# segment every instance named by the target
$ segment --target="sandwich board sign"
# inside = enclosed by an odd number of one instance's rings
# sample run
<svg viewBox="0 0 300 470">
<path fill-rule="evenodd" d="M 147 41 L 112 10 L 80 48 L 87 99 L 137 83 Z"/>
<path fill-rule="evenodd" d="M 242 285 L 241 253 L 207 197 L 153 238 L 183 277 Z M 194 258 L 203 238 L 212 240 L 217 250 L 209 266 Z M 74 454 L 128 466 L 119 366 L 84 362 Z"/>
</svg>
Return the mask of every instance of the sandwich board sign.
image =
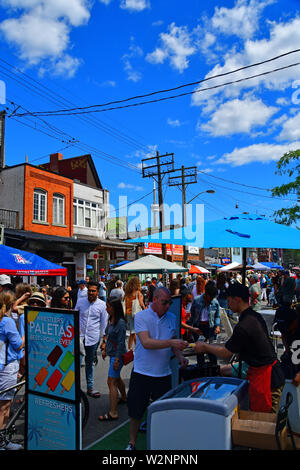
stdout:
<svg viewBox="0 0 300 470">
<path fill-rule="evenodd" d="M 25 450 L 81 450 L 80 389 L 79 315 L 77 311 L 71 310 L 27 306 L 24 310 L 25 318 L 26 395 L 25 434 Z"/>
</svg>

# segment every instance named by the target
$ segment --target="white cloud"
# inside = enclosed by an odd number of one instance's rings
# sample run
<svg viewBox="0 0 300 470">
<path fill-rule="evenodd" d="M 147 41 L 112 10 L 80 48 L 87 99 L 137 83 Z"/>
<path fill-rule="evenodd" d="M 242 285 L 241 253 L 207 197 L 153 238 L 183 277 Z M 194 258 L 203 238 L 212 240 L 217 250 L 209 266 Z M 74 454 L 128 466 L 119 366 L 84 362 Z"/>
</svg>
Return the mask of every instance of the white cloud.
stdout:
<svg viewBox="0 0 300 470">
<path fill-rule="evenodd" d="M 274 0 L 265 1 L 257 0 L 238 0 L 233 8 L 221 7 L 216 7 L 214 15 L 211 20 L 212 27 L 222 33 L 229 35 L 235 35 L 244 39 L 252 37 L 258 28 L 260 16 L 264 8 L 268 5 L 274 3 Z"/>
<path fill-rule="evenodd" d="M 208 87 L 226 83 L 228 81 L 246 78 L 252 75 L 257 74 L 288 65 L 294 62 L 298 62 L 300 57 L 300 53 L 295 53 L 292 55 L 283 57 L 277 60 L 264 65 L 231 74 L 226 77 L 214 78 L 202 84 L 197 88 L 200 92 L 192 95 L 192 104 L 206 107 L 210 111 L 220 103 L 215 99 L 226 99 L 239 96 L 243 89 L 247 89 L 263 87 L 268 90 L 278 90 L 282 91 L 291 86 L 294 81 L 298 78 L 298 67 L 293 67 L 263 76 L 244 81 L 234 85 L 230 85 L 208 91 L 201 92 L 201 90 Z M 205 79 L 216 75 L 223 74 L 248 65 L 267 60 L 295 49 L 295 44 L 300 44 L 300 18 L 296 17 L 290 21 L 278 23 L 272 22 L 270 25 L 269 37 L 257 40 L 246 40 L 244 44 L 243 49 L 239 52 L 235 49 L 226 53 L 222 58 L 222 63 L 217 64 L 206 76 Z M 214 107 L 214 100 L 216 104 Z"/>
<path fill-rule="evenodd" d="M 297 139 L 300 139 L 300 112 L 298 112 L 295 116 L 285 121 L 282 126 L 282 129 L 278 137 L 279 142 L 280 141 L 293 141 Z"/>
<path fill-rule="evenodd" d="M 120 7 L 123 9 L 126 9 L 132 11 L 142 11 L 148 8 L 150 8 L 150 1 L 148 0 L 122 0 L 121 3 Z"/>
<path fill-rule="evenodd" d="M 182 72 L 189 66 L 189 57 L 196 53 L 196 48 L 193 44 L 192 37 L 188 30 L 188 28 L 184 26 L 177 26 L 173 22 L 168 28 L 168 33 L 160 33 L 160 41 L 161 45 L 155 49 L 152 53 L 147 54 L 146 59 L 149 62 L 155 64 L 159 64 L 169 60 L 171 66 L 180 72 Z"/>
<path fill-rule="evenodd" d="M 168 118 L 167 122 L 169 126 L 174 127 L 180 127 L 182 124 L 179 119 L 174 119 Z"/>
<path fill-rule="evenodd" d="M 138 191 L 142 191 L 143 189 L 143 187 L 124 183 L 125 182 L 121 182 L 118 184 L 118 188 L 121 189 L 128 189 Z"/>
<path fill-rule="evenodd" d="M 41 66 L 41 72 L 50 68 L 56 70 L 57 75 L 60 71 L 64 76 L 73 76 L 80 63 L 80 59 L 72 57 L 66 52 L 70 46 L 70 33 L 73 27 L 77 27 L 86 24 L 90 17 L 90 10 L 91 6 L 88 0 L 3 0 L 3 4 L 13 16 L 4 20 L 0 24 L 0 32 L 8 43 L 17 48 L 21 59 L 31 65 L 35 65 L 39 64 L 43 61 L 50 60 L 51 68 L 49 64 Z M 53 66 L 56 61 L 56 67 Z"/>
<path fill-rule="evenodd" d="M 299 149 L 300 141 L 292 142 L 291 143 L 282 145 L 274 144 L 263 143 L 259 144 L 254 144 L 247 147 L 241 148 L 236 148 L 230 153 L 226 153 L 218 160 L 213 163 L 215 164 L 228 164 L 234 166 L 240 166 L 254 162 L 267 163 L 274 161 L 278 161 L 283 155 L 285 153 L 290 151 Z"/>
<path fill-rule="evenodd" d="M 265 125 L 268 120 L 278 109 L 274 107 L 268 107 L 259 99 L 254 100 L 248 98 L 243 100 L 237 99 L 225 102 L 215 111 L 210 120 L 206 124 L 201 124 L 201 120 L 199 120 L 198 129 L 205 131 L 214 136 L 225 136 L 240 133 L 250 133 L 255 127 Z"/>
<path fill-rule="evenodd" d="M 130 44 L 128 53 L 127 53 L 122 56 L 122 60 L 124 64 L 124 69 L 127 73 L 127 79 L 134 82 L 138 82 L 142 78 L 142 74 L 133 67 L 132 63 L 134 60 L 143 56 L 143 50 L 138 46 L 134 44 L 134 39 L 135 38 L 131 37 L 131 44 Z"/>
</svg>

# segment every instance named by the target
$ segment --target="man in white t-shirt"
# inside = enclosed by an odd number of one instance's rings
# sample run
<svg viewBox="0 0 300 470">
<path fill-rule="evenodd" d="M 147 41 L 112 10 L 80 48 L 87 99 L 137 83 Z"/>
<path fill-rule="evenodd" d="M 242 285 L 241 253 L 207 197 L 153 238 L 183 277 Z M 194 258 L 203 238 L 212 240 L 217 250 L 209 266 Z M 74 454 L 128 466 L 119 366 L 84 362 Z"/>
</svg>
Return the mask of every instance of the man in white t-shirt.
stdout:
<svg viewBox="0 0 300 470">
<path fill-rule="evenodd" d="M 135 329 L 137 337 L 137 341 L 132 374 L 131 375 L 127 400 L 130 420 L 130 440 L 126 450 L 135 450 L 135 444 L 140 424 L 149 403 L 151 397 L 155 401 L 171 389 L 171 376 L 170 359 L 172 353 L 176 355 L 182 367 L 186 366 L 188 362 L 180 352 L 186 347 L 188 343 L 180 339 L 176 339 L 176 321 L 175 317 L 168 309 L 171 302 L 171 296 L 169 290 L 164 287 L 155 289 L 153 296 L 153 301 L 149 308 L 137 313 L 135 317 Z"/>
</svg>

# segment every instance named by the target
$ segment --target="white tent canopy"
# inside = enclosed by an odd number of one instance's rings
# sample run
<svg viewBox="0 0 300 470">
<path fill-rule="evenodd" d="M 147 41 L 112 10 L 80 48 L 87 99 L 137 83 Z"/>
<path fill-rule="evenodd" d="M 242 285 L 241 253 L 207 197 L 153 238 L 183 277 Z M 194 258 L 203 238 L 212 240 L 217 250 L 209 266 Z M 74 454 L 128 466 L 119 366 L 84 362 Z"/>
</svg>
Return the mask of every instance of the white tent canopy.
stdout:
<svg viewBox="0 0 300 470">
<path fill-rule="evenodd" d="M 218 271 L 222 272 L 226 271 L 230 271 L 231 270 L 239 267 L 240 266 L 242 270 L 242 265 L 240 263 L 236 262 L 233 262 L 223 267 L 218 269 Z"/>
<path fill-rule="evenodd" d="M 187 268 L 184 267 L 158 257 L 151 255 L 147 255 L 149 256 L 142 257 L 125 265 L 121 266 L 117 268 L 111 269 L 111 272 L 116 274 L 119 273 L 162 273 L 173 273 L 186 272 Z"/>
</svg>

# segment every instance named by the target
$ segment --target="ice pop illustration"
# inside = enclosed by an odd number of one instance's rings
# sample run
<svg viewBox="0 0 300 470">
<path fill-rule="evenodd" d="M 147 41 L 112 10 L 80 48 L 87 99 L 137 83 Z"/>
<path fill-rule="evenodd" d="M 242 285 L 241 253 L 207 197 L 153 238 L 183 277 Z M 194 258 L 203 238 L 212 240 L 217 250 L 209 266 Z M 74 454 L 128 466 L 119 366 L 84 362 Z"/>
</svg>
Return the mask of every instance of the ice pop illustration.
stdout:
<svg viewBox="0 0 300 470">
<path fill-rule="evenodd" d="M 27 323 L 34 322 L 39 313 L 39 311 L 29 311 L 27 317 Z"/>
<path fill-rule="evenodd" d="M 74 326 L 72 325 L 68 325 L 64 333 L 64 334 L 60 340 L 60 344 L 64 347 L 66 347 L 70 345 L 72 340 L 74 336 Z"/>
<path fill-rule="evenodd" d="M 46 368 L 44 367 L 42 367 L 34 379 L 36 383 L 35 384 L 33 388 L 35 389 L 37 385 L 41 386 L 43 383 L 48 374 L 48 372 Z"/>
<path fill-rule="evenodd" d="M 63 358 L 59 365 L 59 368 L 64 372 L 66 372 L 70 367 L 74 361 L 74 355 L 69 351 L 67 351 L 67 352 Z"/>
<path fill-rule="evenodd" d="M 52 366 L 56 366 L 55 365 L 62 354 L 63 352 L 61 348 L 57 345 L 51 352 L 48 356 L 47 359 L 49 361 L 48 364 L 47 369 L 51 363 Z"/>
<path fill-rule="evenodd" d="M 53 392 L 54 392 L 59 382 L 62 377 L 62 373 L 57 369 L 56 369 L 48 380 L 47 383 L 48 388 L 47 393 L 48 393 L 51 388 L 52 393 Z"/>
<path fill-rule="evenodd" d="M 75 375 L 73 370 L 70 370 L 66 375 L 61 383 L 62 387 L 61 393 L 62 395 L 65 390 L 68 392 L 69 392 L 73 384 L 75 379 Z"/>
</svg>

